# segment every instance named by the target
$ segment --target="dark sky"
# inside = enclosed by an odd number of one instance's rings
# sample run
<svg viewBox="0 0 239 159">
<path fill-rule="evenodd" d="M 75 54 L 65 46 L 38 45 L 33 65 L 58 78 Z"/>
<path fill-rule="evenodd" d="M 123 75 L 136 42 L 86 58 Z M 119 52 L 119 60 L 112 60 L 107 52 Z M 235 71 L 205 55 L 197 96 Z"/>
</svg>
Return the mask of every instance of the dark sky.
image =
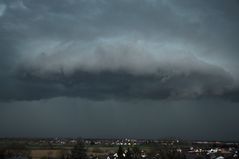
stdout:
<svg viewBox="0 0 239 159">
<path fill-rule="evenodd" d="M 215 140 L 239 140 L 239 130 L 238 126 L 239 118 L 239 52 L 239 0 L 200 0 L 196 1 L 188 0 L 57 0 L 0 0 L 0 137 L 46 137 L 50 136 L 89 137 L 100 137 L 104 138 L 117 137 L 148 138 L 173 138 Z"/>
</svg>

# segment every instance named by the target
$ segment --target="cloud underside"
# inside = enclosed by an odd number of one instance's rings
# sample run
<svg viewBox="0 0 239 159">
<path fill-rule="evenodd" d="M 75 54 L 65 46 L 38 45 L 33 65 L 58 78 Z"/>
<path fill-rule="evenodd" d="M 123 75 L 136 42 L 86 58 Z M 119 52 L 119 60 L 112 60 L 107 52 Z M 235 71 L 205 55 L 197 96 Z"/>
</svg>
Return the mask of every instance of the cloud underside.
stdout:
<svg viewBox="0 0 239 159">
<path fill-rule="evenodd" d="M 84 46 L 84 50 L 79 43 L 72 43 L 57 47 L 53 52 L 42 53 L 20 60 L 12 72 L 9 84 L 13 83 L 14 85 L 3 90 L 1 97 L 4 100 L 36 100 L 63 96 L 70 97 L 81 97 L 93 100 L 106 100 L 110 99 L 127 100 L 143 100 L 147 99 L 154 100 L 174 100 L 189 99 L 212 98 L 220 98 L 237 101 L 238 93 L 236 85 L 232 75 L 219 66 L 210 64 L 189 53 L 173 48 L 160 47 L 149 42 L 138 42 L 134 43 L 131 41 L 123 42 L 115 39 L 109 42 L 101 41 L 92 42 L 89 46 Z"/>
<path fill-rule="evenodd" d="M 111 71 L 89 72 L 79 70 L 67 75 L 61 70 L 58 72 L 52 73 L 38 74 L 32 71 L 21 70 L 15 77 L 13 82 L 8 80 L 9 84 L 14 83 L 10 90 L 9 87 L 2 87 L 1 96 L 1 100 L 36 100 L 63 96 L 70 97 L 78 97 L 87 98 L 91 100 L 106 100 L 110 99 L 123 100 L 132 100 L 137 99 L 143 100 L 147 99 L 154 100 L 170 100 L 189 99 L 212 98 L 222 98 L 230 100 L 237 101 L 238 91 L 232 87 L 233 80 L 229 77 L 228 77 L 226 72 L 220 72 L 221 74 L 211 74 L 196 72 L 192 72 L 188 74 L 168 74 L 164 71 L 160 71 L 156 74 L 133 74 L 123 71 Z"/>
</svg>

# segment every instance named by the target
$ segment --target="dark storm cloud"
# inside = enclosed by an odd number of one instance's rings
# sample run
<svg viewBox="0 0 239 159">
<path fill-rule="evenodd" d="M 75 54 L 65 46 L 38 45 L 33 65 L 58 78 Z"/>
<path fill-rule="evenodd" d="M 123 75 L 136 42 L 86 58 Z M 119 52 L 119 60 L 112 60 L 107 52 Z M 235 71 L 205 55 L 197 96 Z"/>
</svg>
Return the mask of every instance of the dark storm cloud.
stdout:
<svg viewBox="0 0 239 159">
<path fill-rule="evenodd" d="M 186 0 L 62 0 L 0 0 L 0 137 L 24 136 L 28 137 L 41 136 L 55 136 L 112 137 L 133 137 L 144 138 L 177 137 L 188 139 L 200 139 L 239 140 L 239 130 L 236 126 L 238 121 L 239 75 L 239 56 L 238 52 L 239 30 L 239 5 L 238 0 L 200 0 L 196 1 Z"/>
<path fill-rule="evenodd" d="M 223 98 L 237 101 L 239 72 L 235 69 L 238 65 L 238 45 L 239 23 L 237 19 L 239 10 L 237 1 L 200 1 L 196 2 L 186 1 L 181 2 L 175 1 L 157 1 L 153 0 L 145 1 L 140 0 L 104 1 L 77 1 L 73 0 L 65 1 L 54 0 L 50 1 L 15 0 L 10 1 L 0 1 L 0 31 L 1 67 L 0 100 L 32 100 L 62 96 L 77 97 L 85 97 L 91 99 L 107 99 L 111 98 L 124 99 L 166 99 L 203 98 Z"/>
</svg>

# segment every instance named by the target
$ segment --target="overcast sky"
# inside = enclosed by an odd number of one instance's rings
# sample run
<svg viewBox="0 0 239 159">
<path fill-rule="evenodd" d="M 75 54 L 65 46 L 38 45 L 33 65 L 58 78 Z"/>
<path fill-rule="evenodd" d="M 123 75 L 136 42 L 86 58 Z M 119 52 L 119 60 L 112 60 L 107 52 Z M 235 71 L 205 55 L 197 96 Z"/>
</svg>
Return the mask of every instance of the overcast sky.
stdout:
<svg viewBox="0 0 239 159">
<path fill-rule="evenodd" d="M 224 140 L 239 140 L 239 130 L 237 126 L 239 121 L 239 52 L 239 0 L 199 0 L 195 1 L 187 0 L 63 0 L 0 0 L 0 128 L 0 137 L 22 136 L 27 137 L 63 136 L 76 137 L 98 137 L 169 138 Z"/>
</svg>

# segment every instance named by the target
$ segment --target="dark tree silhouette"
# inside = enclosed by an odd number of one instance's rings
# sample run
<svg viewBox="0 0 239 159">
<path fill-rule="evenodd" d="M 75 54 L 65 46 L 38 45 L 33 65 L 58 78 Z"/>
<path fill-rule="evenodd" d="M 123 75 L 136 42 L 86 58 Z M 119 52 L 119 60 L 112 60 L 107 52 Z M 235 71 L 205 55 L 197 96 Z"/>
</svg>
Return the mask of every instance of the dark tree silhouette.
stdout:
<svg viewBox="0 0 239 159">
<path fill-rule="evenodd" d="M 139 147 L 138 146 L 134 146 L 132 150 L 133 150 L 133 159 L 140 159 L 141 157 L 141 151 Z"/>
<path fill-rule="evenodd" d="M 87 153 L 86 153 L 87 151 L 85 147 L 83 142 L 82 141 L 78 141 L 76 145 L 74 147 L 71 152 L 71 159 L 88 159 Z"/>
<path fill-rule="evenodd" d="M 125 157 L 123 155 L 124 151 L 121 145 L 120 144 L 117 154 L 119 159 L 123 159 Z"/>
<path fill-rule="evenodd" d="M 132 159 L 132 153 L 129 147 L 127 150 L 127 152 L 125 158 L 128 159 Z"/>
</svg>

